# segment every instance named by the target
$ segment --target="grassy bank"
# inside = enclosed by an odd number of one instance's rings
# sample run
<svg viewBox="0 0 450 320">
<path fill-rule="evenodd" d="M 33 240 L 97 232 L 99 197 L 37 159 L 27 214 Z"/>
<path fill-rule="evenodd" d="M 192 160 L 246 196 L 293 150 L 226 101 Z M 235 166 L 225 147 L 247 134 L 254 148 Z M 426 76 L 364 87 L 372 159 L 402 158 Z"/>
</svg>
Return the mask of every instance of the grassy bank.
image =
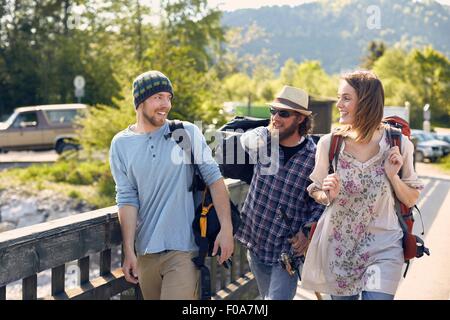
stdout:
<svg viewBox="0 0 450 320">
<path fill-rule="evenodd" d="M 115 186 L 110 173 L 109 164 L 99 161 L 91 161 L 79 162 L 79 160 L 65 160 L 58 161 L 53 164 L 46 164 L 34 165 L 27 168 L 14 168 L 3 171 L 0 177 L 0 189 L 16 188 L 24 190 L 30 194 L 35 194 L 43 190 L 51 190 L 60 193 L 62 193 L 71 198 L 85 201 L 91 205 L 99 208 L 114 205 Z"/>
<path fill-rule="evenodd" d="M 445 157 L 441 158 L 437 164 L 438 167 L 445 172 L 445 173 L 450 175 L 450 154 Z"/>
</svg>

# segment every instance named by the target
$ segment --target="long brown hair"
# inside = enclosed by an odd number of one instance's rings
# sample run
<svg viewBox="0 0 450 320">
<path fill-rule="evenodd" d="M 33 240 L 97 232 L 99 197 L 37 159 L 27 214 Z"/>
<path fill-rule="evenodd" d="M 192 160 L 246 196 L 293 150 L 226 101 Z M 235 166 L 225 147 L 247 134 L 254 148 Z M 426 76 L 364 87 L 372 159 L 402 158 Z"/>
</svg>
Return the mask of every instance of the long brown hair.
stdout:
<svg viewBox="0 0 450 320">
<path fill-rule="evenodd" d="M 314 119 L 312 115 L 306 116 L 307 115 L 302 115 L 304 116 L 304 120 L 300 124 L 298 130 L 299 135 L 302 136 L 306 136 L 306 135 L 311 133 L 313 129 L 314 125 Z"/>
<path fill-rule="evenodd" d="M 355 89 L 358 99 L 354 122 L 352 126 L 347 126 L 343 127 L 339 134 L 346 136 L 352 128 L 357 134 L 355 141 L 366 143 L 370 141 L 374 133 L 380 125 L 383 117 L 384 101 L 384 90 L 381 82 L 373 72 L 369 71 L 358 70 L 350 73 L 345 74 L 340 78 L 346 81 L 349 85 Z"/>
</svg>

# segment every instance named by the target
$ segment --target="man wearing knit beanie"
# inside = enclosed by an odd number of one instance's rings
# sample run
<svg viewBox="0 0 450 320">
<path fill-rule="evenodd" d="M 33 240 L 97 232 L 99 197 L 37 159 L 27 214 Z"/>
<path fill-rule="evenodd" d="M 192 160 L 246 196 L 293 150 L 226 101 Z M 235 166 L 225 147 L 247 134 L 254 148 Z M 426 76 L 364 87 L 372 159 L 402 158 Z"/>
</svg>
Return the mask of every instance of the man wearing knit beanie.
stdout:
<svg viewBox="0 0 450 320">
<path fill-rule="evenodd" d="M 173 96 L 173 90 L 171 82 L 164 74 L 158 71 L 148 71 L 138 76 L 133 83 L 133 89 L 134 105 L 137 111 L 138 118 L 140 114 L 146 121 L 142 122 L 143 125 L 146 125 L 147 120 L 151 126 L 158 127 L 163 125 L 171 108 L 171 103 Z M 138 109 L 142 104 L 142 108 Z"/>
<path fill-rule="evenodd" d="M 171 138 L 171 134 L 167 118 L 172 106 L 173 88 L 170 79 L 159 71 L 148 71 L 138 76 L 133 83 L 133 95 L 137 122 L 115 135 L 111 143 L 110 160 L 111 171 L 116 185 L 116 200 L 119 210 L 119 219 L 122 232 L 124 251 L 123 273 L 127 281 L 139 284 L 145 299 L 198 299 L 199 273 L 192 260 L 198 248 L 195 243 L 192 224 L 194 217 L 194 204 L 192 192 L 188 191 L 193 175 L 192 164 L 174 161 L 174 154 L 183 153 L 175 140 Z M 232 254 L 234 245 L 228 193 L 219 169 L 199 128 L 188 122 L 183 122 L 184 128 L 189 135 L 193 145 L 201 146 L 202 159 L 196 161 L 203 178 L 210 190 L 221 226 L 215 245 L 215 253 L 220 246 L 221 251 L 219 263 L 226 261 Z"/>
</svg>

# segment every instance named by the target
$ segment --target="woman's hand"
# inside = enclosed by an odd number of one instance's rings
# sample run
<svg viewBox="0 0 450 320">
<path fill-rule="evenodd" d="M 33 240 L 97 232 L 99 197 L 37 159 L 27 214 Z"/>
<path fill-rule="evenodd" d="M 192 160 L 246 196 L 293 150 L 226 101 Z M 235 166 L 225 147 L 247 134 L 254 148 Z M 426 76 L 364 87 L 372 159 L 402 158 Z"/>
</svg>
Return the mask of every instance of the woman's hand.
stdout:
<svg viewBox="0 0 450 320">
<path fill-rule="evenodd" d="M 403 158 L 400 153 L 398 146 L 395 146 L 391 148 L 390 147 L 388 155 L 385 161 L 384 166 L 385 172 L 389 180 L 390 180 L 397 175 L 403 164 Z"/>
<path fill-rule="evenodd" d="M 339 176 L 335 173 L 333 173 L 324 178 L 322 185 L 322 189 L 325 193 L 330 203 L 336 198 L 339 193 L 340 189 L 340 183 Z"/>
</svg>

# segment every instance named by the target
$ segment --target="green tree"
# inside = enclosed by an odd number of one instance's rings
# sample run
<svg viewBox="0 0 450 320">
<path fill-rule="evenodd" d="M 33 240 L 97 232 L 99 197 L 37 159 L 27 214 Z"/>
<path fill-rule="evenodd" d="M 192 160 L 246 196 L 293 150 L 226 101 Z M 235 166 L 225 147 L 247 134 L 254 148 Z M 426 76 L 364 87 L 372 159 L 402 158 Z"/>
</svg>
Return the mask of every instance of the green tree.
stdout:
<svg viewBox="0 0 450 320">
<path fill-rule="evenodd" d="M 367 48 L 368 52 L 367 54 L 363 59 L 362 63 L 362 67 L 369 70 L 373 68 L 374 63 L 384 54 L 386 50 L 386 46 L 383 41 L 370 41 Z"/>
<path fill-rule="evenodd" d="M 114 20 L 118 27 L 123 29 L 126 35 L 136 28 L 143 30 L 147 33 L 145 42 L 139 37 L 124 40 L 121 32 L 113 33 L 111 37 L 117 40 L 108 46 L 108 50 L 114 51 L 113 62 L 117 64 L 118 71 L 112 75 L 120 85 L 121 90 L 117 93 L 117 97 L 112 99 L 112 109 L 103 104 L 91 109 L 87 117 L 80 121 L 81 131 L 80 138 L 85 150 L 108 150 L 111 139 L 115 134 L 135 121 L 135 115 L 131 93 L 132 81 L 139 74 L 147 70 L 160 70 L 170 78 L 174 87 L 174 96 L 170 118 L 194 121 L 199 120 L 218 121 L 219 111 L 221 104 L 216 101 L 221 88 L 214 69 L 205 71 L 203 63 L 210 58 L 205 58 L 209 53 L 210 43 L 221 39 L 217 30 L 217 38 L 213 37 L 209 24 L 218 25 L 219 16 L 215 14 L 210 14 L 210 10 L 202 5 L 206 1 L 188 1 L 184 3 L 170 3 L 164 2 L 166 11 L 163 15 L 164 19 L 159 25 L 150 25 L 142 22 L 142 18 L 129 21 L 125 17 L 149 15 L 149 12 L 138 6 L 134 6 L 135 10 L 142 10 L 138 13 L 125 13 Z M 190 26 L 196 17 L 201 27 L 196 29 L 193 35 L 180 26 Z M 124 0 L 112 7 L 117 12 L 126 9 L 125 5 L 130 2 Z M 199 36 L 202 30 L 206 33 L 201 38 L 205 40 L 195 42 L 185 38 L 191 36 Z M 101 33 L 104 38 L 101 43 L 109 36 Z M 118 60 L 124 58 L 120 67 Z M 195 58 L 200 56 L 204 56 L 199 61 Z M 141 48 L 146 50 L 140 53 Z"/>
<path fill-rule="evenodd" d="M 450 92 L 449 88 L 450 84 L 450 63 L 449 59 L 439 52 L 429 46 L 421 50 L 413 49 L 408 56 L 407 62 L 410 66 L 408 77 L 409 81 L 416 91 L 417 98 L 415 102 L 421 107 L 428 103 L 430 104 L 432 119 L 432 123 L 444 126 L 448 126 L 450 122 Z"/>
<path fill-rule="evenodd" d="M 207 0 L 178 0 L 174 1 L 168 0 L 162 0 L 163 14 L 161 22 L 161 28 L 164 36 L 168 38 L 170 45 L 187 48 L 186 53 L 187 57 L 194 61 L 196 70 L 206 72 L 212 65 L 214 56 L 219 55 L 221 50 L 224 39 L 224 31 L 220 22 L 221 16 L 221 12 L 216 9 L 209 8 Z"/>
<path fill-rule="evenodd" d="M 296 81 L 296 77 L 297 73 L 298 65 L 293 59 L 288 59 L 285 63 L 283 67 L 281 68 L 280 77 L 281 82 L 286 85 L 293 86 L 295 81 Z"/>
<path fill-rule="evenodd" d="M 83 148 L 90 158 L 99 154 L 105 156 L 110 146 L 111 141 L 115 134 L 126 128 L 129 125 L 135 122 L 136 117 L 130 84 L 124 84 L 121 93 L 122 98 L 118 99 L 114 98 L 114 103 L 117 107 L 113 108 L 105 105 L 99 105 L 89 108 L 86 116 L 82 118 L 78 119 L 79 131 L 79 138 Z"/>
<path fill-rule="evenodd" d="M 294 79 L 293 85 L 297 87 L 301 88 L 307 91 L 311 95 L 326 97 L 335 97 L 337 90 L 337 81 L 326 73 L 321 66 L 319 61 L 306 61 L 298 65 Z"/>
<path fill-rule="evenodd" d="M 244 102 L 247 107 L 251 107 L 257 99 L 256 92 L 256 82 L 252 79 L 245 73 L 237 73 L 230 76 L 224 80 L 223 89 L 225 93 L 227 100 L 232 101 L 240 101 Z"/>
<path fill-rule="evenodd" d="M 411 103 L 410 122 L 412 127 L 417 128 L 421 128 L 423 119 L 423 108 L 425 104 L 429 103 L 431 107 L 432 118 L 431 121 L 433 125 L 447 126 L 450 121 L 450 112 L 448 102 L 450 98 L 450 91 L 448 90 L 450 81 L 450 62 L 443 54 L 430 47 L 427 47 L 421 50 L 414 49 L 408 53 L 399 49 L 388 49 L 380 59 L 375 62 L 373 70 L 379 76 L 383 83 L 385 89 L 386 105 L 403 105 L 407 101 Z"/>
<path fill-rule="evenodd" d="M 113 74 L 113 61 L 111 52 L 106 45 L 111 38 L 104 36 L 108 33 L 103 29 L 108 23 L 103 23 L 100 28 L 97 27 L 101 19 L 92 14 L 87 10 L 79 16 L 73 9 L 78 3 L 88 7 L 89 1 L 77 1 L 73 0 L 13 1 L 4 0 L 0 15 L 0 85 L 2 89 L 0 93 L 0 108 L 6 111 L 10 111 L 16 107 L 24 105 L 75 102 L 73 82 L 74 76 L 81 74 L 86 78 L 86 96 L 83 101 L 89 103 L 111 103 L 111 99 L 119 88 Z"/>
<path fill-rule="evenodd" d="M 407 61 L 408 53 L 401 49 L 396 48 L 388 49 L 382 57 L 374 63 L 373 71 L 379 76 L 382 81 L 385 93 L 385 105 L 404 105 L 405 101 L 413 102 L 417 99 L 415 90 L 408 80 L 408 71 L 409 67 Z M 418 110 L 410 110 L 414 112 Z M 411 112 L 411 117 L 413 116 Z"/>
</svg>

